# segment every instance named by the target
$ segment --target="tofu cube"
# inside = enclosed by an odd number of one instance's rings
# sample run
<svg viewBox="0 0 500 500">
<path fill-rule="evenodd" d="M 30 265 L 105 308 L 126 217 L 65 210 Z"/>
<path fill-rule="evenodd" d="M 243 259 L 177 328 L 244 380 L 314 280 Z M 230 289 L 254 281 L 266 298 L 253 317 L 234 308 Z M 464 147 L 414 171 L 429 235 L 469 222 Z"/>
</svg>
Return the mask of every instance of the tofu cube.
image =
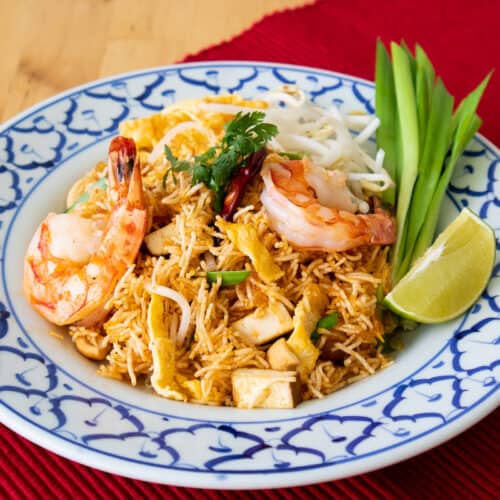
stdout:
<svg viewBox="0 0 500 500">
<path fill-rule="evenodd" d="M 232 378 L 233 399 L 238 408 L 244 408 L 248 409 L 253 408 L 294 408 L 300 401 L 300 387 L 296 379 L 297 375 L 296 372 L 288 371 L 282 371 L 263 369 L 238 369 L 233 371 Z"/>
<path fill-rule="evenodd" d="M 289 346 L 284 338 L 281 338 L 274 342 L 267 352 L 267 359 L 270 365 L 273 370 L 294 371 L 296 370 L 299 364 L 299 360 L 295 353 Z"/>
<path fill-rule="evenodd" d="M 258 345 L 264 344 L 272 340 L 293 329 L 293 321 L 288 311 L 284 305 L 278 302 L 271 302 L 266 308 L 258 308 L 251 314 L 235 322 L 231 325 L 235 333 L 251 344 Z"/>
<path fill-rule="evenodd" d="M 173 244 L 173 237 L 175 233 L 175 223 L 171 223 L 166 225 L 159 229 L 152 232 L 145 236 L 144 241 L 147 247 L 151 254 L 159 256 L 167 253 L 166 249 L 168 246 Z"/>
</svg>

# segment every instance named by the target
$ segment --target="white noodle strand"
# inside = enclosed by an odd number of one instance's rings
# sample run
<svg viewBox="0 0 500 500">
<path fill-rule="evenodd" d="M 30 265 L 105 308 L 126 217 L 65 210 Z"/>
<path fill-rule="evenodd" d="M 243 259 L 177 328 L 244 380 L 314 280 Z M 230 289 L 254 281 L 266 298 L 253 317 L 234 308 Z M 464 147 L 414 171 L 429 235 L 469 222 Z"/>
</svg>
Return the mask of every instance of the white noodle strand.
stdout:
<svg viewBox="0 0 500 500">
<path fill-rule="evenodd" d="M 189 327 L 191 316 L 191 311 L 189 303 L 183 295 L 176 291 L 168 287 L 160 285 L 152 285 L 151 292 L 174 301 L 178 304 L 181 310 L 181 317 L 178 331 L 176 337 L 177 345 L 181 345 L 184 343 Z"/>
</svg>

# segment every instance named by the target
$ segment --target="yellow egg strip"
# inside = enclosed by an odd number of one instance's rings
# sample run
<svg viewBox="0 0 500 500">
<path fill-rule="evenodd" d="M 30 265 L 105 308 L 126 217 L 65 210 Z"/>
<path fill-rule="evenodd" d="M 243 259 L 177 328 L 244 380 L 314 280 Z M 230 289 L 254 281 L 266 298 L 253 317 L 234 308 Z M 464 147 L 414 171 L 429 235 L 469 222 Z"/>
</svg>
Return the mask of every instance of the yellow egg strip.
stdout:
<svg viewBox="0 0 500 500">
<path fill-rule="evenodd" d="M 252 226 L 247 224 L 231 223 L 218 218 L 217 224 L 220 229 L 225 232 L 231 241 L 238 250 L 249 257 L 257 273 L 265 283 L 269 284 L 277 280 L 283 276 L 283 272 L 278 265 L 276 265 L 272 256 L 265 246 L 260 240 L 256 229 Z"/>
</svg>

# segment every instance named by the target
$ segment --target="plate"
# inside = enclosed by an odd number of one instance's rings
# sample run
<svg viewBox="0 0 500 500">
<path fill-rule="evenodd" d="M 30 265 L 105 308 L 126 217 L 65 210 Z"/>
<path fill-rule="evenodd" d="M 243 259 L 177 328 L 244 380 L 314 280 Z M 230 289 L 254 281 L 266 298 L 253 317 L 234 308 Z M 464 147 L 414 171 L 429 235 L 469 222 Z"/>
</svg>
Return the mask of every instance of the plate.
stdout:
<svg viewBox="0 0 500 500">
<path fill-rule="evenodd" d="M 54 328 L 40 318 L 24 300 L 22 290 L 22 259 L 30 238 L 45 213 L 63 210 L 65 193 L 74 181 L 106 156 L 109 139 L 116 134 L 119 121 L 153 113 L 178 100 L 234 91 L 247 98 L 284 83 L 298 85 L 322 105 L 337 104 L 342 110 L 374 113 L 374 84 L 349 76 L 306 67 L 250 62 L 214 62 L 163 67 L 102 80 L 73 89 L 36 106 L 7 123 L 0 131 L 0 230 L 1 254 L 0 313 L 0 418 L 4 424 L 39 445 L 78 462 L 121 475 L 168 484 L 210 488 L 254 488 L 290 486 L 336 479 L 373 470 L 418 454 L 464 431 L 499 405 L 499 264 L 479 301 L 463 317 L 440 326 L 422 326 L 404 338 L 405 346 L 388 369 L 320 400 L 309 401 L 292 410 L 243 410 L 176 403 L 96 374 L 96 365 L 78 355 L 67 337 L 63 341 L 47 333 Z M 500 221 L 498 189 L 499 149 L 480 136 L 475 136 L 462 156 L 442 208 L 440 228 L 444 227 L 467 205 L 498 230 Z"/>
</svg>

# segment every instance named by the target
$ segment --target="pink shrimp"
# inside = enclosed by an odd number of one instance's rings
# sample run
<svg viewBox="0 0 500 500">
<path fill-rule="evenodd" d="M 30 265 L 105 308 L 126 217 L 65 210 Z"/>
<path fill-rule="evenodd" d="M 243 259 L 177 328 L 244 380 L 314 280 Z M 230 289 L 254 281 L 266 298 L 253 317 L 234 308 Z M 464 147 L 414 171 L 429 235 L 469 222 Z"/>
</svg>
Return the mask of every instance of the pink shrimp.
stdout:
<svg viewBox="0 0 500 500">
<path fill-rule="evenodd" d="M 116 136 L 110 144 L 108 158 L 108 194 L 113 206 L 104 229 L 93 221 L 73 213 L 49 214 L 37 229 L 28 248 L 24 265 L 24 292 L 30 303 L 45 318 L 58 326 L 78 322 L 88 327 L 104 319 L 107 313 L 103 306 L 111 296 L 118 281 L 135 260 L 146 231 L 147 216 L 139 162 L 136 158 L 136 150 L 134 140 Z"/>
<path fill-rule="evenodd" d="M 286 160 L 276 155 L 270 155 L 266 161 L 261 173 L 265 186 L 261 196 L 261 200 L 269 218 L 272 228 L 289 241 L 294 246 L 302 249 L 332 252 L 349 250 L 362 245 L 381 245 L 394 243 L 396 236 L 396 225 L 394 219 L 384 210 L 377 208 L 373 214 L 356 214 L 352 212 L 355 207 L 352 196 L 346 184 L 345 173 L 338 171 L 328 172 L 312 165 L 309 160 Z"/>
</svg>

